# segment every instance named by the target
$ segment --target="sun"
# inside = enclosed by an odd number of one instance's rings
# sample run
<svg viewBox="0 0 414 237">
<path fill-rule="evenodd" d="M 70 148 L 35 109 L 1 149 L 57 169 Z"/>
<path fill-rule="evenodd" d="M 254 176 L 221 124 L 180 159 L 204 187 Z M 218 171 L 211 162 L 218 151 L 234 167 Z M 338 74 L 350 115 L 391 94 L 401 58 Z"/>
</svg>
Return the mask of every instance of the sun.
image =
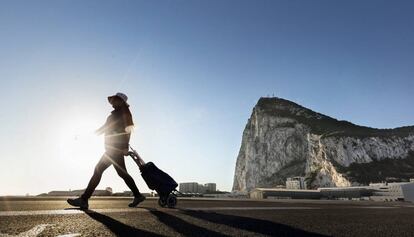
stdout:
<svg viewBox="0 0 414 237">
<path fill-rule="evenodd" d="M 59 158 L 66 161 L 75 162 L 84 162 L 85 160 L 89 160 L 91 156 L 95 156 L 103 152 L 103 138 L 95 134 L 94 131 L 103 124 L 104 120 L 86 116 L 74 116 L 72 117 L 67 117 L 63 120 L 62 120 L 58 130 L 58 134 Z"/>
</svg>

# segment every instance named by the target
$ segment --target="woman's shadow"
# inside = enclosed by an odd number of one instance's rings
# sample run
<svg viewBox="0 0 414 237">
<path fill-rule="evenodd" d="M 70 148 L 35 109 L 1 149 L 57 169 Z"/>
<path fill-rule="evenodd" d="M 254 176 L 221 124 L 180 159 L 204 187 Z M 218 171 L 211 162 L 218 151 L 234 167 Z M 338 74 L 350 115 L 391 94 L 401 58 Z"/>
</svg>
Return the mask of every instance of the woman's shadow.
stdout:
<svg viewBox="0 0 414 237">
<path fill-rule="evenodd" d="M 114 235 L 119 236 L 134 236 L 155 237 L 163 237 L 163 235 L 161 235 L 143 230 L 127 225 L 121 222 L 106 215 L 96 212 L 92 210 L 85 210 L 77 208 L 67 208 L 64 210 L 80 210 L 82 211 L 90 217 L 106 226 Z"/>
<path fill-rule="evenodd" d="M 210 223 L 228 226 L 237 229 L 255 233 L 259 235 L 274 236 L 299 236 L 322 237 L 327 237 L 324 235 L 310 232 L 275 222 L 247 217 L 230 215 L 213 212 L 179 210 L 179 213 Z M 185 236 L 209 236 L 226 237 L 230 235 L 217 232 L 217 230 L 212 230 L 193 224 L 178 217 L 153 208 L 145 208 L 152 214 L 162 223 L 170 227 L 175 231 Z M 243 231 L 239 233 L 243 236 Z"/>
<path fill-rule="evenodd" d="M 227 237 L 227 235 L 222 234 L 190 223 L 183 220 L 177 217 L 158 210 L 154 208 L 144 208 L 157 218 L 161 223 L 166 225 L 171 228 L 175 231 L 185 236 L 208 236 Z M 81 210 L 90 217 L 106 226 L 111 232 L 117 236 L 140 236 L 157 237 L 164 236 L 158 234 L 139 229 L 125 224 L 121 222 L 106 215 L 96 212 L 92 210 L 87 210 L 76 208 L 67 208 L 64 210 Z"/>
<path fill-rule="evenodd" d="M 219 224 L 263 235 L 274 236 L 301 236 L 324 237 L 325 235 L 310 232 L 285 225 L 265 220 L 257 219 L 248 217 L 236 216 L 211 212 L 180 210 L 180 213 L 194 218 L 212 223 Z M 184 220 L 178 217 L 156 209 L 154 208 L 144 208 L 157 218 L 159 222 L 160 222 L 171 228 L 176 232 L 184 236 L 212 236 L 227 237 L 228 235 L 204 228 Z M 92 210 L 82 210 L 82 211 L 90 217 L 106 226 L 111 232 L 117 236 L 140 236 L 159 237 L 164 235 L 158 234 L 139 229 L 125 224 L 115 219 Z M 68 208 L 65 210 L 81 210 L 78 208 Z"/>
</svg>

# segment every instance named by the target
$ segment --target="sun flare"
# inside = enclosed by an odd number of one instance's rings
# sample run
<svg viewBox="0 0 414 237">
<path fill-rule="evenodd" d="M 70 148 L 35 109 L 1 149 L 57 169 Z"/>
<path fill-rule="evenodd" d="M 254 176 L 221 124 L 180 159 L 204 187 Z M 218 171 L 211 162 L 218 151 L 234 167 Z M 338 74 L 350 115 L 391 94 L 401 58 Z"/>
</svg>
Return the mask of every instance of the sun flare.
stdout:
<svg viewBox="0 0 414 237">
<path fill-rule="evenodd" d="M 59 158 L 72 161 L 82 161 L 86 159 L 91 156 L 94 156 L 103 151 L 103 141 L 102 137 L 97 136 L 94 132 L 104 121 L 98 119 L 90 118 L 86 117 L 81 117 L 67 118 L 63 121 L 59 129 Z"/>
</svg>

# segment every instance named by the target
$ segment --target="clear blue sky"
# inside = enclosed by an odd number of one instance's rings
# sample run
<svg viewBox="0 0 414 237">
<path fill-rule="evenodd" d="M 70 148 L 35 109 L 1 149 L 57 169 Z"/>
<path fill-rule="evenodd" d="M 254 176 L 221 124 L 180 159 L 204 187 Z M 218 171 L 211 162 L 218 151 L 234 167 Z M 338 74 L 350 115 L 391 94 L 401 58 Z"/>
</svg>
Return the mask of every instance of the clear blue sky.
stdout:
<svg viewBox="0 0 414 237">
<path fill-rule="evenodd" d="M 234 168 L 243 130 L 252 109 L 259 97 L 274 94 L 333 117 L 368 126 L 386 128 L 414 124 L 412 104 L 414 97 L 414 3 L 410 1 L 222 1 L 213 1 L 0 1 L 0 79 L 1 83 L 0 106 L 0 152 L 0 194 L 36 194 L 56 189 L 84 188 L 103 150 L 102 138 L 92 135 L 93 130 L 102 124 L 111 109 L 105 97 L 119 91 L 129 94 L 131 107 L 137 127 L 130 143 L 140 150 L 144 159 L 153 161 L 179 181 L 216 182 L 221 190 L 231 190 Z M 110 186 L 117 191 L 127 190 L 126 186 L 110 167 L 98 188 Z M 129 160 L 127 166 L 143 191 L 148 191 L 136 167 Z"/>
</svg>

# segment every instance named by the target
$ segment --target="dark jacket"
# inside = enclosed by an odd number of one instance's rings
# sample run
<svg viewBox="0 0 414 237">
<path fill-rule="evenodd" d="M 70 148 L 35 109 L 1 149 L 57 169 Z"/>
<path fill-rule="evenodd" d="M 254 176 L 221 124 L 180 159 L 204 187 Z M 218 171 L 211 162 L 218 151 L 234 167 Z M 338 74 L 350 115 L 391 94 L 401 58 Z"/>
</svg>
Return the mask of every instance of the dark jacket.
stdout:
<svg viewBox="0 0 414 237">
<path fill-rule="evenodd" d="M 124 150 L 129 148 L 130 131 L 126 132 L 126 127 L 133 126 L 133 122 L 131 113 L 127 105 L 120 108 L 114 109 L 108 117 L 105 123 L 102 127 L 98 129 L 98 131 L 104 133 L 105 139 L 105 150 Z"/>
</svg>

